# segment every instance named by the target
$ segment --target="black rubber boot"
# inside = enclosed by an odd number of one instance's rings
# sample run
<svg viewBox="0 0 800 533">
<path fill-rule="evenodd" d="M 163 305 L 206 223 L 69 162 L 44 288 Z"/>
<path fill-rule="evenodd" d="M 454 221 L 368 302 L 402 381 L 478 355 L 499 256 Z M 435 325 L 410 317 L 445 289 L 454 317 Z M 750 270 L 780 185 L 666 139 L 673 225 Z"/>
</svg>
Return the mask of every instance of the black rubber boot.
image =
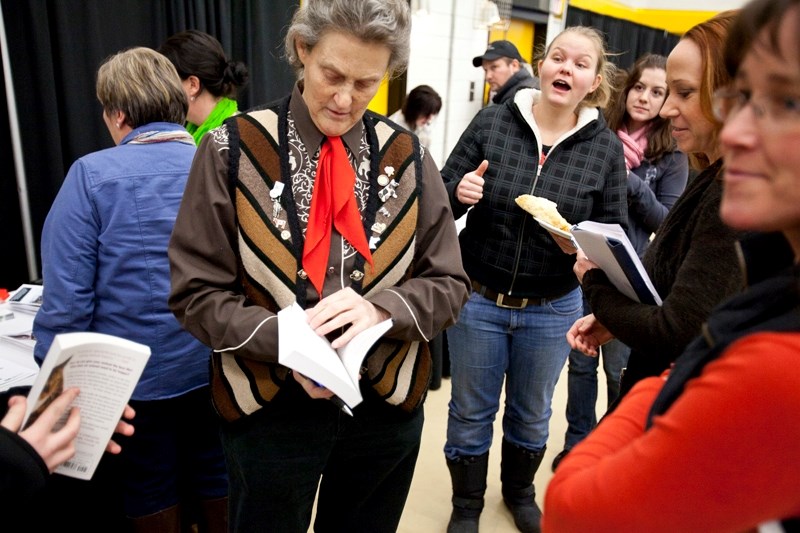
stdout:
<svg viewBox="0 0 800 533">
<path fill-rule="evenodd" d="M 516 526 L 523 533 L 539 533 L 542 513 L 535 501 L 535 489 L 533 485 L 534 476 L 543 458 L 545 451 L 544 447 L 540 452 L 533 452 L 509 443 L 504 439 L 502 443 L 501 477 L 503 500 L 511 512 Z"/>
<path fill-rule="evenodd" d="M 447 460 L 453 488 L 453 494 L 452 498 L 453 510 L 448 524 L 447 533 L 478 533 L 480 515 L 484 505 L 484 496 L 486 489 L 486 480 L 488 468 L 488 452 L 479 456 L 460 457 L 455 460 Z"/>
</svg>

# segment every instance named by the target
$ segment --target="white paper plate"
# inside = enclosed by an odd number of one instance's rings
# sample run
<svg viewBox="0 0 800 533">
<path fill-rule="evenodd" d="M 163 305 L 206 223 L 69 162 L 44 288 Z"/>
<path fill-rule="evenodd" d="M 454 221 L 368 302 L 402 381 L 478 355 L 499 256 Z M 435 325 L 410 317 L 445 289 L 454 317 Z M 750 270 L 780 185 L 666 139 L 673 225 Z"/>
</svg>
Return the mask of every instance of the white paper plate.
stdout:
<svg viewBox="0 0 800 533">
<path fill-rule="evenodd" d="M 572 234 L 556 227 L 541 219 L 536 217 L 534 217 L 538 224 L 546 230 L 552 233 L 571 240 L 572 238 Z"/>
</svg>

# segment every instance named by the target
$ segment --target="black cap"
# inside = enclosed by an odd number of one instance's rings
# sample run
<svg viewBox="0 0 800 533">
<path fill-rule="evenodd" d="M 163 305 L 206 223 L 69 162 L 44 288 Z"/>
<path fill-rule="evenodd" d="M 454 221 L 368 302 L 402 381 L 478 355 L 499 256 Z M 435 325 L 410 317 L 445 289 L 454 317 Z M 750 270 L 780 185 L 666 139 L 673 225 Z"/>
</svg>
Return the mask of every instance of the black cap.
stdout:
<svg viewBox="0 0 800 533">
<path fill-rule="evenodd" d="M 481 67 L 483 59 L 491 61 L 503 57 L 512 59 L 516 59 L 521 63 L 525 62 L 515 45 L 509 41 L 505 40 L 499 40 L 490 43 L 483 55 L 473 58 L 473 65 L 476 67 Z"/>
</svg>

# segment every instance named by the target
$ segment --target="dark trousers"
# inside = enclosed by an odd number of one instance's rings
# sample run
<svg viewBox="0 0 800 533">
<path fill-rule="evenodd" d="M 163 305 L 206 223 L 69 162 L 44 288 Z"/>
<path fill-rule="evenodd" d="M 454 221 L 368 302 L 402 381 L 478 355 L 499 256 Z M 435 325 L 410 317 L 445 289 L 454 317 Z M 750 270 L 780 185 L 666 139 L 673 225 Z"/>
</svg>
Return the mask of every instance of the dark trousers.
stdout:
<svg viewBox="0 0 800 533">
<path fill-rule="evenodd" d="M 222 433 L 230 481 L 230 529 L 236 532 L 256 532 L 307 533 L 317 488 L 319 492 L 314 530 L 318 532 L 396 532 L 410 486 L 419 449 L 424 416 L 422 409 L 412 414 L 404 413 L 378 399 L 369 399 L 354 409 L 354 417 L 345 414 L 327 400 L 312 400 L 296 383 L 290 382 L 267 407 L 241 421 L 224 427 Z"/>
<path fill-rule="evenodd" d="M 121 457 L 125 494 L 125 513 L 132 518 L 145 516 L 168 508 L 179 503 L 184 507 L 184 512 L 196 511 L 202 501 L 222 498 L 228 495 L 228 481 L 219 431 L 219 419 L 212 409 L 209 387 L 201 387 L 177 397 L 161 400 L 128 402 L 137 411 L 133 423 L 135 430 L 133 437 L 117 439 L 123 449 Z"/>
</svg>

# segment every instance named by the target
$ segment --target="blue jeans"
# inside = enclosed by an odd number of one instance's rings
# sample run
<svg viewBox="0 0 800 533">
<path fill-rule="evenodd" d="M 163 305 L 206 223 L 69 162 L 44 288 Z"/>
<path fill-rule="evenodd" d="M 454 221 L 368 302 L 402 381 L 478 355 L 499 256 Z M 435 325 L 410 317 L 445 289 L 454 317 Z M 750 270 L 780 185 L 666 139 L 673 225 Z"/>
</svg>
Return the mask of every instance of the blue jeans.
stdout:
<svg viewBox="0 0 800 533">
<path fill-rule="evenodd" d="M 329 401 L 311 399 L 291 378 L 275 398 L 261 410 L 236 423 L 223 426 L 222 437 L 230 479 L 229 529 L 233 532 L 257 532 L 306 533 L 309 527 L 315 495 L 319 491 L 314 531 L 319 532 L 396 532 L 410 486 L 419 449 L 424 416 L 422 408 L 409 415 L 377 398 L 368 398 L 354 409 L 354 417 L 345 414 Z"/>
<path fill-rule="evenodd" d="M 582 314 L 581 290 L 577 288 L 565 296 L 521 309 L 500 308 L 494 302 L 474 292 L 461 312 L 458 322 L 446 331 L 450 351 L 452 392 L 450 401 L 445 455 L 450 461 L 460 457 L 481 455 L 489 450 L 493 436 L 493 422 L 498 411 L 502 387 L 505 379 L 505 408 L 503 418 L 503 437 L 512 444 L 537 452 L 543 450 L 547 442 L 553 390 L 570 351 L 565 336 L 567 330 Z"/>
<path fill-rule="evenodd" d="M 597 357 L 590 357 L 576 350 L 571 350 L 569 355 L 568 378 L 568 396 L 566 412 L 568 427 L 565 437 L 564 449 L 570 449 L 583 439 L 597 425 L 596 410 L 596 405 L 598 393 L 598 383 L 597 370 L 601 358 L 606 376 L 608 402 L 606 406 L 611 406 L 618 396 L 620 391 L 620 375 L 627 362 L 630 348 L 618 340 L 614 339 L 601 347 L 601 354 Z"/>
</svg>

